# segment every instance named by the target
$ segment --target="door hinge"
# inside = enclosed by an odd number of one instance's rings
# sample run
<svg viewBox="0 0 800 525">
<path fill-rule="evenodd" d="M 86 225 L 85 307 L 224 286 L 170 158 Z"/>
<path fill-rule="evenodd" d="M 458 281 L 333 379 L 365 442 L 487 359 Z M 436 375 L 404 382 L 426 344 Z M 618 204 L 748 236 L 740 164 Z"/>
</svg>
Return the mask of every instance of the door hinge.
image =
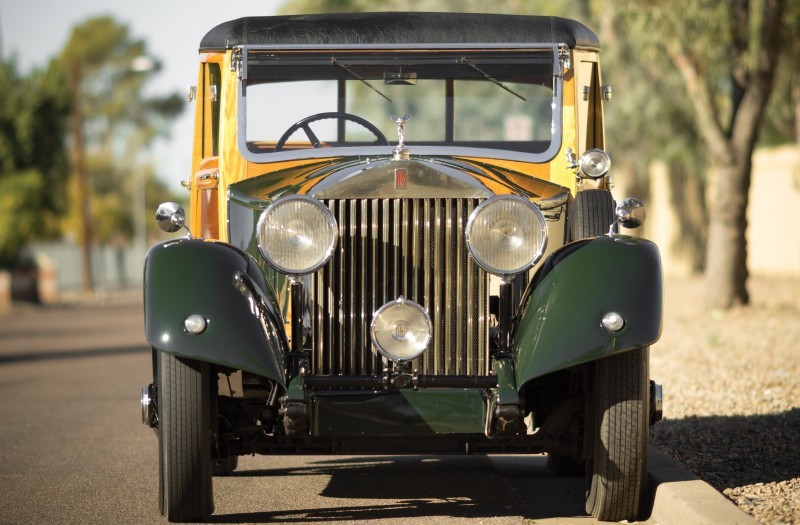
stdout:
<svg viewBox="0 0 800 525">
<path fill-rule="evenodd" d="M 242 80 L 242 48 L 237 47 L 232 50 L 232 54 L 230 66 L 230 71 L 235 72 L 238 80 Z"/>
<path fill-rule="evenodd" d="M 565 75 L 572 67 L 570 50 L 568 46 L 564 44 L 559 44 L 558 53 L 558 58 L 560 65 L 559 71 L 561 76 Z"/>
</svg>

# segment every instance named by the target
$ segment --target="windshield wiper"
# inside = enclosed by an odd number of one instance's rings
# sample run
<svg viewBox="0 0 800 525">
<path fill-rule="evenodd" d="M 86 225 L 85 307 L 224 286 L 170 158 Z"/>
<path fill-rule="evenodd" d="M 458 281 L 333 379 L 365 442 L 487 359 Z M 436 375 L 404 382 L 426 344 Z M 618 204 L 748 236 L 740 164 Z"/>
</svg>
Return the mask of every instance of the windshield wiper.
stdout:
<svg viewBox="0 0 800 525">
<path fill-rule="evenodd" d="M 340 63 L 335 57 L 332 57 L 331 60 L 332 65 L 336 66 L 342 69 L 348 73 L 352 76 L 359 80 L 368 87 L 389 102 L 393 104 L 393 101 L 352 70 L 352 69 L 345 65 Z"/>
<path fill-rule="evenodd" d="M 526 98 L 513 90 L 481 69 L 468 59 L 465 57 L 460 57 L 457 62 L 460 64 L 464 64 L 473 69 L 479 73 L 487 80 L 491 82 L 524 101 L 527 102 Z"/>
</svg>

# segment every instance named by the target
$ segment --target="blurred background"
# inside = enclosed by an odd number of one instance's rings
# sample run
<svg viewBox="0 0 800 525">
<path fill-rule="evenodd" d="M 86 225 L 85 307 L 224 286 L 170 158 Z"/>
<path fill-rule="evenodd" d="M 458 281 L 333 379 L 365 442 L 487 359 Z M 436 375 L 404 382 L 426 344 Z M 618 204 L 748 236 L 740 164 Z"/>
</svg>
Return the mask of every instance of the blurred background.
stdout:
<svg viewBox="0 0 800 525">
<path fill-rule="evenodd" d="M 800 2 L 775 0 L 720 2 L 693 0 L 635 1 L 583 0 L 548 2 L 538 0 L 384 1 L 378 6 L 369 0 L 243 0 L 223 5 L 203 0 L 145 0 L 117 3 L 98 0 L 0 2 L 0 196 L 0 308 L 13 300 L 51 302 L 140 286 L 145 248 L 162 238 L 151 217 L 159 201 L 184 201 L 188 195 L 179 183 L 189 176 L 193 125 L 186 94 L 189 85 L 196 83 L 197 47 L 202 36 L 219 22 L 243 16 L 367 10 L 458 11 L 555 15 L 578 19 L 598 33 L 602 46 L 603 83 L 612 84 L 614 97 L 606 106 L 606 138 L 617 199 L 633 195 L 646 201 L 649 215 L 643 235 L 659 243 L 667 275 L 708 277 L 705 298 L 712 307 L 725 309 L 750 302 L 749 275 L 800 277 L 800 83 L 800 42 L 792 29 L 800 26 Z"/>
</svg>

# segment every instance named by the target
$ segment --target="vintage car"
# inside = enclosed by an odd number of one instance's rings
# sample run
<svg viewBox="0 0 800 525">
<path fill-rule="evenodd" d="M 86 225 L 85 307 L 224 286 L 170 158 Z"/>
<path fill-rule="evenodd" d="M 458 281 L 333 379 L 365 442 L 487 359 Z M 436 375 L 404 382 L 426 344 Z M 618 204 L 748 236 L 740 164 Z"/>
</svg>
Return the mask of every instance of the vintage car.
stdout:
<svg viewBox="0 0 800 525">
<path fill-rule="evenodd" d="M 652 242 L 620 233 L 620 227 L 636 227 L 645 218 L 642 203 L 630 198 L 615 206 L 608 174 L 610 161 L 604 149 L 603 106 L 612 91 L 601 83 L 598 37 L 579 22 L 554 17 L 431 13 L 356 13 L 242 18 L 213 27 L 201 41 L 198 83 L 189 92 L 196 105 L 189 215 L 175 203 L 162 204 L 155 217 L 165 231 L 188 230 L 189 234 L 152 246 L 145 261 L 145 332 L 153 351 L 153 382 L 141 392 L 142 418 L 159 436 L 160 510 L 171 521 L 203 520 L 213 512 L 212 477 L 232 472 L 242 454 L 548 453 L 550 467 L 562 472 L 587 469 L 587 512 L 602 520 L 636 519 L 646 498 L 648 426 L 661 417 L 661 389 L 649 379 L 648 350 L 661 332 L 662 282 L 659 251 Z"/>
</svg>

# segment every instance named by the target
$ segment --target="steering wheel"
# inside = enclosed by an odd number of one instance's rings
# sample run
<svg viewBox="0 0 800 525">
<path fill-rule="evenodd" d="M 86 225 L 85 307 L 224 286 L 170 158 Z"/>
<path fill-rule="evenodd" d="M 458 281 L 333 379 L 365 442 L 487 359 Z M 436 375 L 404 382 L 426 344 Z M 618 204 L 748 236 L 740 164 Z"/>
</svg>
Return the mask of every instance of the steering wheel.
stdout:
<svg viewBox="0 0 800 525">
<path fill-rule="evenodd" d="M 321 143 L 309 126 L 313 122 L 330 119 L 344 120 L 353 122 L 360 125 L 365 128 L 376 137 L 373 145 L 390 145 L 384 134 L 374 125 L 368 121 L 358 116 L 343 112 L 325 112 L 312 115 L 299 121 L 287 129 L 280 138 L 276 144 L 274 152 L 280 151 L 284 146 L 286 142 L 297 130 L 302 129 L 305 133 L 314 148 L 322 148 Z"/>
</svg>

